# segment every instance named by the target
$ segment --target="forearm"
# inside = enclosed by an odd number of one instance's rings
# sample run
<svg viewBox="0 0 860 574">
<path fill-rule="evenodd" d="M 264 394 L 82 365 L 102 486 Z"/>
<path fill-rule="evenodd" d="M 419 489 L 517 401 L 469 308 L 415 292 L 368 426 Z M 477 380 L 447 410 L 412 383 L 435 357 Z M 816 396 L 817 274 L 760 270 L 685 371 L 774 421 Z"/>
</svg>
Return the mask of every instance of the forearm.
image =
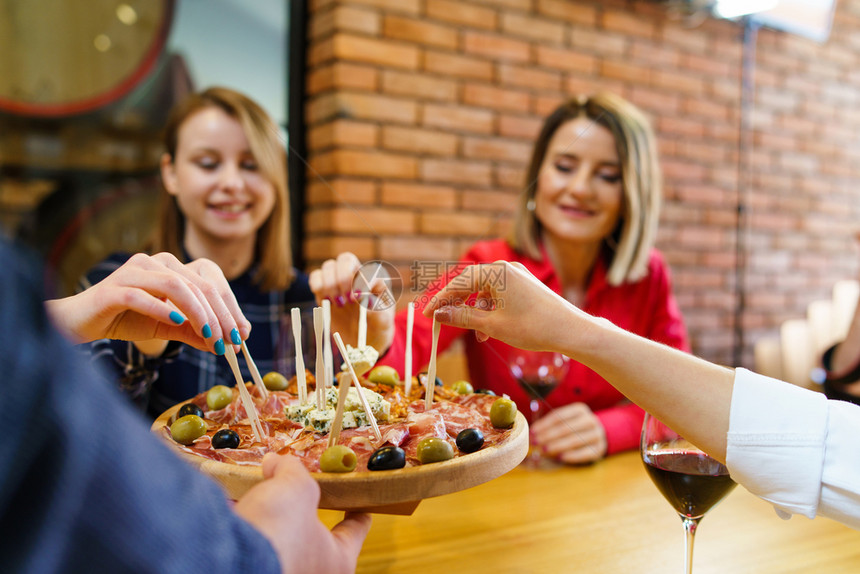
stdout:
<svg viewBox="0 0 860 574">
<path fill-rule="evenodd" d="M 76 295 L 64 298 L 44 301 L 45 308 L 54 325 L 67 339 L 76 344 L 92 341 L 104 337 L 103 333 L 92 332 L 91 316 L 82 310 L 87 309 L 89 304 L 83 298 L 86 292 L 81 292 Z M 161 356 L 167 347 L 168 341 L 160 339 L 152 339 L 133 342 L 139 351 L 150 359 Z"/>
<path fill-rule="evenodd" d="M 571 306 L 564 321 L 556 321 L 556 349 L 587 365 L 607 380 L 628 398 L 672 427 L 708 453 L 721 460 L 725 460 L 726 444 L 734 374 L 732 370 L 712 364 L 667 346 L 653 342 L 625 331 L 604 320 L 590 316 Z"/>
<path fill-rule="evenodd" d="M 733 371 L 707 362 L 680 351 L 625 331 L 606 320 L 589 315 L 547 288 L 521 265 L 498 262 L 493 264 L 498 280 L 488 280 L 489 272 L 463 272 L 461 281 L 452 281 L 432 300 L 425 311 L 428 317 L 433 310 L 437 319 L 447 324 L 476 330 L 479 341 L 492 336 L 509 344 L 529 349 L 561 352 L 591 368 L 631 400 L 656 416 L 714 457 L 724 461 L 733 383 Z M 496 308 L 488 311 L 461 304 L 468 296 L 477 292 L 479 306 Z"/>
<path fill-rule="evenodd" d="M 94 305 L 92 301 L 87 299 L 91 294 L 84 291 L 75 295 L 60 299 L 48 300 L 44 302 L 45 308 L 54 325 L 67 339 L 76 344 L 88 342 L 110 336 L 96 328 L 97 323 L 92 313 Z M 167 347 L 168 341 L 163 339 L 148 339 L 135 341 L 135 345 L 141 353 L 150 358 L 160 357 Z M 118 314 L 115 320 L 121 320 L 124 314 Z"/>
<path fill-rule="evenodd" d="M 78 317 L 75 306 L 78 295 L 61 299 L 47 300 L 44 304 L 47 312 L 52 322 L 59 331 L 68 339 L 74 343 L 82 343 L 92 340 L 92 338 L 88 338 L 85 333 L 80 332 Z"/>
</svg>

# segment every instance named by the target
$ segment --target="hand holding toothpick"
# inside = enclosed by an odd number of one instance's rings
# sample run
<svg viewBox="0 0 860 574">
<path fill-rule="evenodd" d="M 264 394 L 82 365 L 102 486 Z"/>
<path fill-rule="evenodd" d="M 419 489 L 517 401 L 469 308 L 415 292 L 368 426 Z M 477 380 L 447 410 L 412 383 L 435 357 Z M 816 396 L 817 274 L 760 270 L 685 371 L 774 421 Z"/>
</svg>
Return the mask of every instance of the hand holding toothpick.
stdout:
<svg viewBox="0 0 860 574">
<path fill-rule="evenodd" d="M 361 305 L 365 306 L 367 330 L 364 344 L 369 345 L 381 351 L 390 347 L 394 337 L 394 321 L 396 310 L 396 294 L 391 286 L 398 284 L 399 277 L 392 276 L 388 266 L 375 262 L 364 264 L 352 253 L 342 253 L 337 258 L 323 262 L 320 268 L 312 271 L 309 276 L 309 284 L 319 305 L 326 305 L 329 300 L 331 332 L 336 331 L 340 332 L 343 341 L 353 346 L 358 346 L 358 317 Z"/>
</svg>

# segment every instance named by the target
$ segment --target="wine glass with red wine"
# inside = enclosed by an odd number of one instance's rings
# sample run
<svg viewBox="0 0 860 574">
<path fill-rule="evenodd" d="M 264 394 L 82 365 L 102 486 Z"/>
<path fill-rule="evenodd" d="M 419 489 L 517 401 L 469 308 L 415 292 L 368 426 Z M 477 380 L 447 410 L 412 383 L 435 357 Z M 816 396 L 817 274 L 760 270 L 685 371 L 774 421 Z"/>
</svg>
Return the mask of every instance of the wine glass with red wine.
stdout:
<svg viewBox="0 0 860 574">
<path fill-rule="evenodd" d="M 567 374 L 569 366 L 569 358 L 562 354 L 553 352 L 542 352 L 513 349 L 508 361 L 510 371 L 521 387 L 529 396 L 530 424 L 534 423 L 539 417 L 542 403 L 564 378 Z M 541 455 L 534 450 L 528 460 L 532 463 L 537 463 Z"/>
<path fill-rule="evenodd" d="M 736 486 L 725 465 L 703 452 L 655 418 L 646 413 L 641 435 L 640 452 L 648 474 L 659 490 L 681 517 L 686 533 L 686 574 L 691 574 L 694 537 L 699 522 L 706 513 L 726 496 Z"/>
</svg>

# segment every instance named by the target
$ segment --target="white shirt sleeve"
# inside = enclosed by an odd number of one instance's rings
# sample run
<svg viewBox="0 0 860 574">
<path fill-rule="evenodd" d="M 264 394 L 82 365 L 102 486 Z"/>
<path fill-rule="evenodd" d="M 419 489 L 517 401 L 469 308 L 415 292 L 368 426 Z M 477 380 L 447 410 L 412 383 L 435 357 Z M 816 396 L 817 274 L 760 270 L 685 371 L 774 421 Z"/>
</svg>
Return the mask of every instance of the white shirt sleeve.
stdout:
<svg viewBox="0 0 860 574">
<path fill-rule="evenodd" d="M 756 495 L 774 505 L 780 515 L 786 518 L 793 514 L 801 514 L 811 518 L 819 514 L 860 529 L 860 407 L 843 401 L 828 401 L 824 395 L 742 369 L 736 369 L 727 439 L 727 466 L 734 480 Z"/>
</svg>

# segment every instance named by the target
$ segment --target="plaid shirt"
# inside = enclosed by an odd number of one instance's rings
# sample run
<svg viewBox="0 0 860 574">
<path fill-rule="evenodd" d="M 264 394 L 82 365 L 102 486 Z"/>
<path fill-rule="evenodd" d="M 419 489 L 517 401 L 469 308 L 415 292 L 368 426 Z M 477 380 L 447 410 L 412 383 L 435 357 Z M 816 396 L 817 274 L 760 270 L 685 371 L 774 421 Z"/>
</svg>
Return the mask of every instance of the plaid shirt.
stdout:
<svg viewBox="0 0 860 574">
<path fill-rule="evenodd" d="M 173 341 L 161 356 L 147 359 L 131 342 L 103 339 L 85 345 L 96 363 L 144 410 L 154 417 L 175 404 L 201 393 L 218 384 L 235 386 L 235 379 L 225 358 Z M 252 332 L 246 343 L 261 375 L 271 371 L 282 373 L 289 379 L 295 374 L 295 348 L 290 311 L 293 306 L 300 309 L 302 325 L 302 348 L 306 367 L 313 371 L 316 356 L 313 317 L 314 297 L 309 287 L 307 274 L 298 271 L 291 286 L 285 291 L 262 292 L 252 281 L 253 268 L 229 283 L 241 309 L 252 325 Z M 129 259 L 131 254 L 113 254 L 90 270 L 80 284 L 81 290 L 99 282 Z M 250 381 L 251 377 L 245 361 L 240 358 L 239 363 L 244 379 Z M 337 357 L 337 348 L 332 351 Z"/>
</svg>

